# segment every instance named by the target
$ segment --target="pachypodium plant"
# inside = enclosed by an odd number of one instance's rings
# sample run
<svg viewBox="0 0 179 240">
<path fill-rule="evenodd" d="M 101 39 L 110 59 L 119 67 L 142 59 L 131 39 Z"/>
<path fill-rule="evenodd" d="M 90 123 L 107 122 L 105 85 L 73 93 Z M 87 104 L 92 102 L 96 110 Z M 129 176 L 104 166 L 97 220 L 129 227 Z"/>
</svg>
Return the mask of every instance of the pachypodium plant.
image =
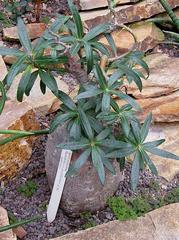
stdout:
<svg viewBox="0 0 179 240">
<path fill-rule="evenodd" d="M 0 55 L 12 55 L 17 57 L 16 63 L 12 65 L 6 77 L 0 87 L 2 94 L 0 109 L 2 111 L 6 98 L 6 92 L 11 86 L 16 74 L 23 73 L 17 91 L 17 99 L 22 102 L 24 94 L 28 96 L 38 76 L 40 76 L 40 84 L 42 93 L 45 94 L 46 87 L 50 89 L 55 96 L 62 102 L 61 107 L 59 111 L 51 123 L 50 128 L 36 132 L 6 131 L 1 130 L 0 134 L 12 134 L 1 141 L 0 144 L 4 144 L 17 138 L 30 136 L 36 134 L 45 134 L 52 133 L 59 126 L 65 126 L 70 140 L 57 146 L 58 148 L 69 149 L 79 152 L 79 156 L 75 163 L 71 165 L 67 175 L 73 174 L 88 161 L 91 160 L 99 176 L 101 183 L 105 185 L 105 167 L 113 174 L 115 174 L 113 163 L 116 159 L 122 166 L 125 162 L 125 158 L 129 156 L 133 158 L 131 174 L 131 185 L 133 190 L 135 190 L 138 182 L 140 169 L 148 166 L 152 173 L 157 174 L 157 170 L 148 154 L 149 153 L 168 158 L 179 160 L 179 157 L 164 150 L 159 149 L 158 146 L 164 142 L 164 139 L 151 142 L 146 141 L 153 115 L 149 114 L 143 124 L 136 118 L 137 112 L 141 110 L 137 102 L 130 96 L 126 93 L 126 83 L 131 84 L 133 81 L 142 92 L 142 79 L 146 80 L 149 75 L 149 70 L 147 65 L 143 59 L 144 54 L 134 49 L 121 56 L 117 56 L 117 50 L 113 39 L 110 32 L 124 25 L 119 25 L 113 17 L 111 22 L 107 24 L 101 24 L 89 30 L 83 24 L 77 9 L 71 0 L 68 0 L 69 7 L 73 16 L 67 16 L 59 15 L 54 23 L 48 28 L 44 34 L 33 47 L 26 32 L 25 26 L 22 20 L 18 18 L 18 24 L 19 38 L 24 50 L 22 51 L 0 47 Z M 53 74 L 57 69 L 55 64 L 62 63 L 66 71 L 73 71 L 79 83 L 80 87 L 79 92 L 75 99 L 71 99 L 67 94 L 59 90 Z M 101 35 L 105 36 L 111 48 L 110 50 L 98 40 Z M 121 99 L 120 104 L 115 101 L 115 98 Z M 51 54 L 45 55 L 46 48 Z M 135 37 L 131 31 L 126 27 L 127 30 Z"/>
</svg>

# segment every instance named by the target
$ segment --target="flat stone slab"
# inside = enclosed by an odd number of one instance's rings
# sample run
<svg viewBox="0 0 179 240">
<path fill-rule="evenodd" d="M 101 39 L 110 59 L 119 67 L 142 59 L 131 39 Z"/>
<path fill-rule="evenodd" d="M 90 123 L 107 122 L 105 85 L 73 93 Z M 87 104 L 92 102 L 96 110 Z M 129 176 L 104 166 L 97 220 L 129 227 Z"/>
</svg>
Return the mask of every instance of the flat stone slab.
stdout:
<svg viewBox="0 0 179 240">
<path fill-rule="evenodd" d="M 145 215 L 145 217 L 141 217 L 136 220 L 126 221 L 112 221 L 86 230 L 71 234 L 68 234 L 64 236 L 53 239 L 51 240 L 179 240 L 179 203 L 171 204 L 151 212 Z"/>
<path fill-rule="evenodd" d="M 154 48 L 158 43 L 163 41 L 164 39 L 164 35 L 163 33 L 154 23 L 150 22 L 141 21 L 141 22 L 133 24 L 129 26 L 132 31 L 136 37 L 138 50 L 145 52 L 149 50 Z M 133 37 L 127 30 L 123 29 L 115 30 L 112 34 L 112 36 L 116 45 L 117 51 L 118 49 L 118 54 L 120 54 L 126 52 L 130 49 L 131 49 L 134 43 L 134 39 Z M 112 50 L 106 38 L 105 37 L 101 37 L 99 41 L 105 45 L 111 50 Z"/>
<path fill-rule="evenodd" d="M 164 8 L 162 6 L 158 0 L 145 0 L 138 3 L 132 5 L 120 6 L 116 7 L 117 19 L 119 23 L 123 23 L 123 24 L 135 22 L 140 21 L 143 19 L 146 19 L 160 13 L 165 12 Z M 111 18 L 110 13 L 108 9 L 103 9 L 105 10 L 98 10 L 82 12 L 81 13 L 82 20 L 87 24 L 89 28 L 95 27 L 97 25 L 101 23 L 105 23 L 109 22 Z M 177 0 L 168 0 L 168 2 L 172 8 L 175 8 L 179 6 L 179 1 Z"/>
<path fill-rule="evenodd" d="M 99 1 L 93 0 L 79 0 L 77 1 L 76 1 L 78 6 L 79 6 L 80 11 L 81 10 L 89 10 L 98 8 L 107 7 L 108 5 L 107 0 L 97 0 Z M 115 1 L 116 5 L 119 5 L 127 3 L 134 3 L 140 0 L 117 0 Z"/>
<path fill-rule="evenodd" d="M 134 97 L 138 99 L 153 98 L 164 96 L 168 96 L 179 89 L 179 76 L 178 72 L 179 66 L 179 58 L 175 57 L 170 57 L 166 54 L 159 53 L 153 54 L 147 56 L 145 59 L 149 67 L 150 73 L 148 80 L 142 80 L 143 86 L 141 93 L 138 89 L 136 85 L 132 83 L 127 87 L 128 93 L 129 94 L 133 95 Z"/>
<path fill-rule="evenodd" d="M 27 24 L 26 27 L 27 31 L 29 35 L 30 39 L 35 39 L 39 37 L 41 37 L 44 32 L 46 28 L 46 24 L 42 23 L 30 23 L 32 24 Z M 17 27 L 15 26 L 16 27 L 4 28 L 3 31 L 3 37 L 4 39 L 14 41 L 12 40 L 17 40 L 19 39 Z"/>
</svg>

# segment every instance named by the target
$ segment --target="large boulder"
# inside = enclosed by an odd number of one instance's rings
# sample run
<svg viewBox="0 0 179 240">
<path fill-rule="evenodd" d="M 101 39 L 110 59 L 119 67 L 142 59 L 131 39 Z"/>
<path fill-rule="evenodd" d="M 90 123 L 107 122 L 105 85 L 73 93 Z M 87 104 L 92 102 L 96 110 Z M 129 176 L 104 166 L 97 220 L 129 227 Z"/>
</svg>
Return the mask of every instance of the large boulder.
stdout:
<svg viewBox="0 0 179 240">
<path fill-rule="evenodd" d="M 119 165 L 115 160 L 114 166 L 116 171 L 116 175 L 112 175 L 109 171 L 106 171 L 106 179 L 105 184 L 103 187 L 99 181 L 97 173 L 89 160 L 87 162 L 80 170 L 76 175 L 67 178 L 64 189 L 60 205 L 60 208 L 64 210 L 68 215 L 73 216 L 78 216 L 80 213 L 88 211 L 92 212 L 105 208 L 107 199 L 111 196 L 116 192 L 120 182 L 122 180 L 122 176 L 120 170 Z M 46 148 L 45 161 L 47 175 L 50 187 L 52 188 L 54 181 L 60 158 L 61 152 L 60 148 L 55 147 L 60 143 L 65 142 L 69 139 L 66 131 L 66 127 L 63 126 L 58 128 L 55 132 L 48 137 Z M 77 155 L 73 152 L 72 162 L 76 159 Z"/>
<path fill-rule="evenodd" d="M 141 217 L 136 220 L 126 221 L 113 221 L 82 231 L 75 233 L 69 234 L 53 239 L 54 240 L 122 240 L 165 240 L 179 240 L 179 205 L 177 202 L 176 204 L 172 204 L 161 208 L 151 212 L 145 215 L 145 217 Z"/>
<path fill-rule="evenodd" d="M 28 164 L 32 153 L 32 147 L 33 143 L 36 138 L 35 137 L 31 137 L 26 139 L 18 139 L 14 141 L 1 146 L 0 147 L 0 181 L 5 181 L 13 177 L 24 167 Z M 7 101 L 4 108 L 3 112 L 0 117 L 0 129 L 7 130 L 27 130 L 27 131 L 40 129 L 40 127 L 34 111 L 31 106 L 26 103 L 19 103 L 11 101 Z M 0 135 L 0 140 L 4 139 L 8 135 Z"/>
<path fill-rule="evenodd" d="M 150 111 L 153 115 L 153 121 L 156 122 L 179 122 L 179 91 L 177 91 L 172 94 L 165 96 L 154 98 L 138 99 L 137 101 L 142 108 L 142 112 L 139 113 L 139 116 L 141 120 L 145 120 L 144 119 Z"/>
<path fill-rule="evenodd" d="M 4 208 L 0 206 L 0 227 L 2 227 L 8 225 L 9 225 L 9 221 L 7 212 Z M 3 240 L 17 240 L 17 238 L 13 232 L 12 230 L 7 230 L 9 231 L 1 232 L 0 233 L 0 239 Z"/>
</svg>

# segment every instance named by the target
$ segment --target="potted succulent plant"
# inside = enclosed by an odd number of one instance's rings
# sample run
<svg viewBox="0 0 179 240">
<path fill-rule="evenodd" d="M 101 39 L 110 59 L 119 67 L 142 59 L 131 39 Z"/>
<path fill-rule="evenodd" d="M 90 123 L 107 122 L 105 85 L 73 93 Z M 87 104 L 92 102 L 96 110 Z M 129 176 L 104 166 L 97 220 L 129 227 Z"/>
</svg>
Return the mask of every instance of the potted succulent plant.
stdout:
<svg viewBox="0 0 179 240">
<path fill-rule="evenodd" d="M 142 79 L 147 79 L 149 72 L 148 66 L 143 59 L 143 54 L 133 48 L 127 53 L 119 57 L 111 33 L 115 28 L 124 27 L 135 37 L 129 28 L 116 23 L 114 13 L 111 9 L 113 18 L 110 24 L 101 24 L 90 30 L 86 29 L 74 4 L 68 0 L 69 7 L 73 17 L 59 15 L 56 20 L 46 31 L 33 47 L 30 42 L 23 21 L 18 18 L 19 39 L 25 51 L 0 47 L 0 55 L 13 55 L 17 57 L 17 62 L 13 64 L 0 87 L 2 94 L 0 109 L 2 112 L 6 97 L 6 90 L 10 87 L 15 76 L 21 72 L 23 72 L 17 91 L 17 100 L 22 102 L 24 94 L 29 95 L 34 83 L 39 75 L 41 80 L 39 84 L 44 95 L 47 86 L 62 103 L 60 110 L 52 121 L 49 129 L 34 132 L 8 131 L 0 131 L 0 133 L 13 134 L 3 140 L 0 145 L 18 138 L 30 136 L 36 134 L 50 134 L 46 152 L 46 160 L 47 174 L 52 186 L 60 155 L 60 149 L 71 149 L 73 153 L 72 163 L 67 174 L 68 178 L 65 187 L 61 207 L 71 214 L 77 214 L 81 211 L 90 210 L 96 210 L 105 205 L 107 198 L 115 192 L 121 179 L 120 170 L 125 164 L 126 157 L 133 156 L 131 172 L 131 186 L 134 191 L 138 182 L 140 169 L 148 166 L 152 173 L 157 174 L 157 170 L 148 154 L 149 153 L 164 157 L 179 160 L 178 156 L 158 148 L 164 141 L 164 139 L 151 142 L 145 142 L 152 119 L 151 113 L 147 117 L 142 125 L 136 117 L 136 112 L 141 110 L 137 102 L 125 92 L 124 81 L 134 82 L 142 92 Z M 58 89 L 53 73 L 58 63 L 63 63 L 69 71 L 74 73 L 80 85 L 79 92 L 75 99 L 71 99 L 68 95 Z M 111 47 L 113 56 L 108 48 L 98 41 L 102 34 L 106 37 Z M 45 56 L 44 52 L 47 47 L 51 50 L 51 55 Z M 116 104 L 115 97 L 122 99 L 121 104 Z M 66 34 L 58 34 L 61 29 Z M 146 73 L 139 70 L 139 65 Z M 97 175 L 100 180 L 97 184 Z M 100 207 L 97 202 L 101 202 Z"/>
</svg>

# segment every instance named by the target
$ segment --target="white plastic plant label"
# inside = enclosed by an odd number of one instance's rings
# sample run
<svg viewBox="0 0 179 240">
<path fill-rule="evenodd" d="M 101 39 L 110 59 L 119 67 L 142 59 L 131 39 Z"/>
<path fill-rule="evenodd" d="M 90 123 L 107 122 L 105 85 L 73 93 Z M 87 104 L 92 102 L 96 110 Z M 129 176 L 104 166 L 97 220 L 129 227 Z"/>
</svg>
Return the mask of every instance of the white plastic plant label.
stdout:
<svg viewBox="0 0 179 240">
<path fill-rule="evenodd" d="M 65 176 L 69 168 L 70 162 L 72 155 L 72 151 L 63 149 L 61 153 L 61 155 L 57 172 L 53 188 L 50 200 L 47 211 L 47 218 L 48 222 L 52 222 L 55 220 L 58 209 L 63 191 L 66 179 L 66 177 Z"/>
</svg>

